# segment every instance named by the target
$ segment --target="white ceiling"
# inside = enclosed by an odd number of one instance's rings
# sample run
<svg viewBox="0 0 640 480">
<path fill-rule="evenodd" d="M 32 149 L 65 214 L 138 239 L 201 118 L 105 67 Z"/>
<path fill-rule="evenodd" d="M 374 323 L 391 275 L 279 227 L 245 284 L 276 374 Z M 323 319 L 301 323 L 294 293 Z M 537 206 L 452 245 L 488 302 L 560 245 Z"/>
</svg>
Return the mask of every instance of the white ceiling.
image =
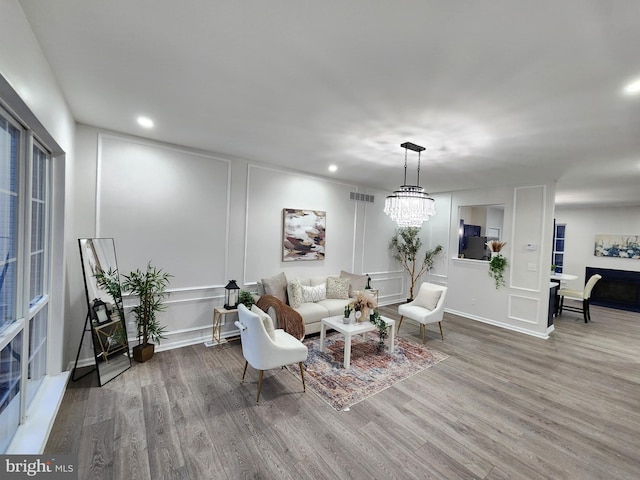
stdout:
<svg viewBox="0 0 640 480">
<path fill-rule="evenodd" d="M 528 184 L 558 179 L 557 204 L 583 204 L 640 205 L 640 98 L 622 95 L 624 84 L 640 76 L 640 0 L 415 0 L 411 1 L 337 0 L 108 0 L 21 0 L 20 2 L 78 122 L 204 150 L 392 190 L 402 183 L 404 152 L 399 145 L 408 140 L 424 146 L 420 182 L 430 193 L 508 184 Z M 143 130 L 134 121 L 139 113 L 152 117 L 156 125 L 152 131 Z M 409 151 L 408 183 L 414 183 L 418 156 Z M 334 175 L 326 170 L 331 162 L 339 167 Z"/>
</svg>

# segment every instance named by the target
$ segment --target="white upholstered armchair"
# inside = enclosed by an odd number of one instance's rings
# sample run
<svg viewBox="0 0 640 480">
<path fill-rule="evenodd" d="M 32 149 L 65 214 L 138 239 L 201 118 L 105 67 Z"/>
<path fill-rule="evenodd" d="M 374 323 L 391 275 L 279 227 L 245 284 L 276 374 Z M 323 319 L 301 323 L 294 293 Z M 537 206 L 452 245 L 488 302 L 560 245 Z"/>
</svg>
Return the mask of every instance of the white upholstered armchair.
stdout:
<svg viewBox="0 0 640 480">
<path fill-rule="evenodd" d="M 442 340 L 444 339 L 442 327 L 441 323 L 443 319 L 447 287 L 426 282 L 423 282 L 415 299 L 411 302 L 399 305 L 398 310 L 400 317 L 398 325 L 398 332 L 405 316 L 406 317 L 420 323 L 422 343 L 425 343 L 425 336 L 426 324 L 438 322 Z"/>
<path fill-rule="evenodd" d="M 299 364 L 304 392 L 306 388 L 304 377 L 303 362 L 307 359 L 308 349 L 301 341 L 281 329 L 274 329 L 271 318 L 254 305 L 250 311 L 242 303 L 238 307 L 238 314 L 239 320 L 234 323 L 239 328 L 241 336 L 242 351 L 245 363 L 242 379 L 244 381 L 248 363 L 259 372 L 259 377 L 256 404 L 259 400 L 264 370 L 280 367 L 296 363 Z"/>
</svg>

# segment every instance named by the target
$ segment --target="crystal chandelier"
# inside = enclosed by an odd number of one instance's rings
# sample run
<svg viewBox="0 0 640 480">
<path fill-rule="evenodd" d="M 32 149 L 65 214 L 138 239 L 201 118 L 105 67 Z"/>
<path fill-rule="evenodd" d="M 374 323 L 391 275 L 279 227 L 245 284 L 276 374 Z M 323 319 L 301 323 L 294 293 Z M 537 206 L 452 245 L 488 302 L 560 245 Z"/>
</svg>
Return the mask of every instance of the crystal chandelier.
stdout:
<svg viewBox="0 0 640 480">
<path fill-rule="evenodd" d="M 435 214 L 435 201 L 419 185 L 420 159 L 420 154 L 426 148 L 409 142 L 404 142 L 400 147 L 405 148 L 404 183 L 401 187 L 386 198 L 385 203 L 384 212 L 402 228 L 407 227 L 421 227 L 422 223 L 429 220 L 429 218 Z M 406 173 L 407 171 L 407 153 L 409 149 L 418 153 L 417 185 L 407 185 Z"/>
</svg>

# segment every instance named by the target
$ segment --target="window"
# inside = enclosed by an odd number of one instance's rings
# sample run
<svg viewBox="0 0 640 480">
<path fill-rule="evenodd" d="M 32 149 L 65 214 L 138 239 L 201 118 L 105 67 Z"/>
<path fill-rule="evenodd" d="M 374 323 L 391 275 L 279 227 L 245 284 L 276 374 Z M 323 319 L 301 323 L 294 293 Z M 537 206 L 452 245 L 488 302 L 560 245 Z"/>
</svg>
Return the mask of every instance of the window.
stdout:
<svg viewBox="0 0 640 480">
<path fill-rule="evenodd" d="M 0 108 L 0 454 L 6 450 L 47 372 L 47 338 L 49 315 L 49 297 L 48 292 L 50 229 L 50 153 L 33 138 L 33 134 L 22 126 L 6 111 Z"/>
<path fill-rule="evenodd" d="M 553 254 L 552 264 L 556 273 L 563 273 L 564 258 L 565 242 L 566 224 L 554 224 Z"/>
<path fill-rule="evenodd" d="M 21 133 L 19 129 L 2 116 L 2 112 L 0 109 L 0 333 L 11 323 L 17 319 L 17 290 L 18 282 L 16 264 L 17 260 L 18 228 L 18 168 Z"/>
<path fill-rule="evenodd" d="M 0 453 L 5 451 L 18 426 L 20 415 L 21 370 L 22 332 L 19 332 L 0 352 Z"/>
</svg>

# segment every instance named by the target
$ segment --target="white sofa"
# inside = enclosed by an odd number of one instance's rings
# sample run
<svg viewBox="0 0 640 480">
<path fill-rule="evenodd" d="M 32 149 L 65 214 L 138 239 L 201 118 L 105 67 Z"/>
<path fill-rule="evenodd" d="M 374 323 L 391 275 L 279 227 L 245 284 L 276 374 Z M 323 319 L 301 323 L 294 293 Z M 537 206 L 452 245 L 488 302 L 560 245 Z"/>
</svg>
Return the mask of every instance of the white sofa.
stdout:
<svg viewBox="0 0 640 480">
<path fill-rule="evenodd" d="M 302 316 L 305 327 L 305 334 L 312 334 L 320 331 L 321 319 L 332 316 L 343 315 L 345 306 L 351 302 L 356 291 L 365 289 L 367 281 L 366 275 L 357 275 L 342 271 L 339 275 L 331 275 L 292 279 L 286 282 L 287 288 L 286 302 Z M 314 301 L 310 301 L 312 287 L 317 287 L 325 284 L 325 293 L 327 283 L 334 287 L 336 283 L 343 283 L 328 280 L 329 277 L 349 280 L 347 298 L 330 298 L 320 295 Z M 276 287 L 277 291 L 269 288 L 269 279 L 264 279 L 258 283 L 258 295 L 266 293 L 278 296 L 282 287 L 281 278 Z M 296 302 L 294 290 L 296 279 L 303 288 L 307 287 L 307 294 L 306 301 Z M 271 308 L 268 313 L 278 325 L 275 311 Z M 341 296 L 339 291 L 336 295 L 335 289 L 333 293 L 328 295 L 330 297 Z"/>
</svg>

